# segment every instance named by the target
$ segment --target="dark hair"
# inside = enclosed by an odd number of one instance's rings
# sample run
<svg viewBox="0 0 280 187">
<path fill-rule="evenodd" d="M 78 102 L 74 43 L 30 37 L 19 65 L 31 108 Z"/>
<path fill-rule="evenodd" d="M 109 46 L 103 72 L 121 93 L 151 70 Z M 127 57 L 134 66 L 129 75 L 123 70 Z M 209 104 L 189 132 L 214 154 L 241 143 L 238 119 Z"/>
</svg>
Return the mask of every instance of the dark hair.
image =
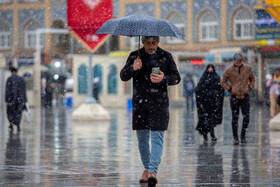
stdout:
<svg viewBox="0 0 280 187">
<path fill-rule="evenodd" d="M 10 70 L 12 73 L 15 72 L 17 72 L 17 68 L 13 67 L 11 67 Z"/>
<path fill-rule="evenodd" d="M 142 44 L 143 42 L 143 45 L 146 40 L 155 39 L 158 43 L 159 41 L 159 36 L 142 36 Z"/>
<path fill-rule="evenodd" d="M 233 59 L 236 61 L 244 61 L 245 60 L 243 55 L 240 53 L 235 53 Z"/>
</svg>

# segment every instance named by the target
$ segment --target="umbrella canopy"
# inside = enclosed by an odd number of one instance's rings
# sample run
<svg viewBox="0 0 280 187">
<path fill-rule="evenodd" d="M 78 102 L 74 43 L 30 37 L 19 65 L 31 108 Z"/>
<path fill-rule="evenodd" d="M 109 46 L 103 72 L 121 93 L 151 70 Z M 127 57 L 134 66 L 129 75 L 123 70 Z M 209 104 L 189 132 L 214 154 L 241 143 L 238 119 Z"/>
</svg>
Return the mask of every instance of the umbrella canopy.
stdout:
<svg viewBox="0 0 280 187">
<path fill-rule="evenodd" d="M 165 20 L 164 20 L 141 14 L 134 14 L 134 15 L 118 18 L 110 19 L 103 24 L 97 31 L 96 34 L 104 34 L 121 35 L 133 37 L 138 36 L 165 36 L 176 37 L 183 36 L 182 32 L 173 24 Z"/>
</svg>

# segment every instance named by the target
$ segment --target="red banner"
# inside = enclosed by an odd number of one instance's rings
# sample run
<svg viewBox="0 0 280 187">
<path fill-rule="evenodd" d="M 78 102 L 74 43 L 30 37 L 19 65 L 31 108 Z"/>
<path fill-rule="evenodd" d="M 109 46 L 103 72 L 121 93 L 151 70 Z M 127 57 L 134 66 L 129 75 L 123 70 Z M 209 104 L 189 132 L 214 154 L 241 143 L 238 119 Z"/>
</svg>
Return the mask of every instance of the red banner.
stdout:
<svg viewBox="0 0 280 187">
<path fill-rule="evenodd" d="M 77 39 L 80 40 L 84 47 L 93 52 L 98 49 L 99 46 L 103 44 L 103 42 L 110 36 L 106 34 L 100 35 L 93 34 L 101 27 L 101 25 L 109 19 L 113 18 L 113 13 L 112 0 L 67 0 L 67 12 L 68 26 L 71 27 L 70 33 Z"/>
</svg>

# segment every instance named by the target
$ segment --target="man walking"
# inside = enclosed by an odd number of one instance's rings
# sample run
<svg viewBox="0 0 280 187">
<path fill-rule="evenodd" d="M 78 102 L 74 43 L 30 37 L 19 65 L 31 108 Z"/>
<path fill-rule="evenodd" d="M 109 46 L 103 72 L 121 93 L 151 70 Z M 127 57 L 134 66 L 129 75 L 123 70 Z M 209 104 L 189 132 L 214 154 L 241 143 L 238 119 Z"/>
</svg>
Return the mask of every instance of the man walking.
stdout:
<svg viewBox="0 0 280 187">
<path fill-rule="evenodd" d="M 133 130 L 136 130 L 138 142 L 138 147 L 143 165 L 145 169 L 139 182 L 142 183 L 149 183 L 149 186 L 155 186 L 157 182 L 156 176 L 161 159 L 163 148 L 164 131 L 168 129 L 169 115 L 169 102 L 167 90 L 167 85 L 175 85 L 179 83 L 181 79 L 175 63 L 171 54 L 158 47 L 159 40 L 159 36 L 142 36 L 142 42 L 144 47 L 130 54 L 125 65 L 121 71 L 120 76 L 123 81 L 127 81 L 133 78 L 133 95 L 132 99 L 133 107 Z M 151 139 L 151 150 L 149 145 L 150 137 Z"/>
<path fill-rule="evenodd" d="M 245 59 L 241 53 L 235 53 L 234 58 L 234 64 L 228 67 L 225 71 L 222 77 L 221 82 L 221 86 L 231 94 L 230 102 L 232 113 L 232 127 L 234 142 L 234 146 L 239 144 L 238 132 L 238 128 L 239 108 L 240 108 L 243 115 L 243 124 L 241 132 L 241 143 L 246 143 L 246 133 L 249 122 L 250 114 L 250 103 L 249 92 L 253 89 L 255 81 L 255 77 L 251 67 L 248 65 L 243 63 Z M 228 83 L 229 80 L 229 85 Z"/>
<path fill-rule="evenodd" d="M 5 100 L 7 104 L 7 115 L 10 125 L 9 127 L 12 133 L 13 129 L 13 125 L 16 125 L 19 133 L 20 129 L 20 124 L 22 112 L 24 109 L 26 101 L 27 101 L 26 96 L 25 83 L 22 77 L 18 76 L 17 73 L 17 69 L 13 67 L 12 66 L 11 71 L 12 75 L 7 79 L 5 93 Z"/>
</svg>

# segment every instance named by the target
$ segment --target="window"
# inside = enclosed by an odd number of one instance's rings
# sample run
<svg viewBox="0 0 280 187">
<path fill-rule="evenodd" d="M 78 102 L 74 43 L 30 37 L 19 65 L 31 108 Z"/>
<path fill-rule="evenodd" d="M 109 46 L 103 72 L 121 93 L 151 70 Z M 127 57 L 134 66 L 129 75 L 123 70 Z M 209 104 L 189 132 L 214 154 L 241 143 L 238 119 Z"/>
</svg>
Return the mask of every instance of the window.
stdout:
<svg viewBox="0 0 280 187">
<path fill-rule="evenodd" d="M 37 22 L 33 20 L 29 22 L 25 27 L 25 45 L 23 45 L 27 48 L 35 48 L 36 46 L 36 30 L 40 28 L 41 28 L 40 24 Z M 41 47 L 43 46 L 43 42 L 42 38 L 43 38 L 41 34 L 40 39 L 41 40 L 40 43 Z"/>
<path fill-rule="evenodd" d="M 234 35 L 234 39 L 239 40 L 246 40 L 253 39 L 253 20 L 252 16 L 249 11 L 245 8 L 242 8 L 238 10 L 234 16 L 234 31 L 233 29 Z"/>
<path fill-rule="evenodd" d="M 218 22 L 216 16 L 212 12 L 208 10 L 202 15 L 199 21 L 199 41 L 217 41 L 218 39 Z"/>
<path fill-rule="evenodd" d="M 126 36 L 125 39 L 126 46 L 130 46 L 130 50 L 132 51 L 133 50 L 138 49 L 139 42 L 141 44 L 142 44 L 141 37 L 140 38 L 140 42 L 139 40 L 139 36 L 135 37 L 130 37 Z"/>
<path fill-rule="evenodd" d="M 88 87 L 87 72 L 87 67 L 85 65 L 81 65 L 80 67 L 79 65 L 78 72 L 78 93 L 81 94 L 87 94 Z"/>
<path fill-rule="evenodd" d="M 0 21 L 0 49 L 10 49 L 11 47 L 11 33 L 10 28 L 8 24 L 2 21 Z"/>
<path fill-rule="evenodd" d="M 185 27 L 184 20 L 180 14 L 176 12 L 172 13 L 170 17 L 168 19 L 169 22 L 173 23 L 176 27 L 180 29 L 183 34 L 185 34 Z M 178 38 L 174 37 L 167 37 L 167 43 L 184 43 L 185 41 L 184 37 L 182 36 Z"/>
<path fill-rule="evenodd" d="M 8 3 L 12 3 L 14 1 L 10 0 L 0 0 L 0 4 Z"/>
<path fill-rule="evenodd" d="M 108 82 L 108 94 L 117 94 L 117 69 L 115 65 L 110 65 L 109 67 Z"/>
<path fill-rule="evenodd" d="M 102 84 L 102 80 L 103 74 L 101 65 L 95 65 L 93 69 L 93 78 L 94 78 L 98 77 L 99 79 L 98 89 L 98 93 L 101 94 L 102 92 L 102 87 L 103 89 Z"/>
<path fill-rule="evenodd" d="M 52 34 L 53 42 L 54 46 L 58 47 L 65 46 L 69 44 L 69 35 L 65 34 Z M 65 25 L 63 21 L 61 20 L 55 20 L 52 24 L 52 28 L 55 29 L 64 29 L 65 27 Z"/>
</svg>

